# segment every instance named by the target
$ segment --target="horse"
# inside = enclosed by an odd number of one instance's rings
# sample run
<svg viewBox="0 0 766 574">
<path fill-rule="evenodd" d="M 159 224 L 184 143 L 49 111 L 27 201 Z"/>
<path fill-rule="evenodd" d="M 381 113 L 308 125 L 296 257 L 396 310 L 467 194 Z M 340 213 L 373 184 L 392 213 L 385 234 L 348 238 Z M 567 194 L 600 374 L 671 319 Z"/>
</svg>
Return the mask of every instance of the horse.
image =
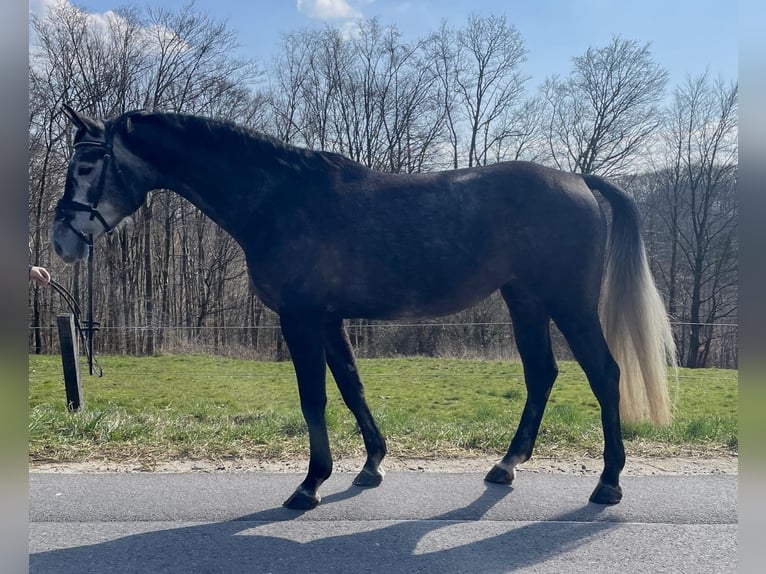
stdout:
<svg viewBox="0 0 766 574">
<path fill-rule="evenodd" d="M 64 108 L 76 131 L 63 194 L 56 206 L 50 237 L 55 252 L 67 263 L 85 258 L 89 245 L 137 210 L 152 190 L 169 190 L 185 198 L 233 237 L 243 250 L 252 288 L 261 301 L 276 313 L 293 364 L 310 444 L 307 476 L 283 504 L 290 509 L 312 509 L 321 501 L 318 490 L 333 469 L 325 415 L 328 365 L 344 401 L 357 420 L 367 457 L 353 484 L 370 488 L 381 484 L 386 443 L 370 411 L 344 321 L 351 318 L 383 320 L 442 316 L 465 309 L 499 290 L 508 308 L 528 392 L 519 423 L 505 456 L 488 471 L 485 481 L 509 485 L 516 477 L 516 467 L 531 457 L 545 408 L 558 371 L 551 344 L 550 323 L 556 324 L 585 374 L 600 407 L 604 441 L 603 470 L 589 500 L 602 505 L 618 504 L 623 496 L 619 478 L 626 461 L 620 421 L 648 420 L 660 426 L 671 422 L 673 405 L 668 389 L 668 368 L 675 364 L 675 350 L 669 321 L 648 265 L 637 209 L 625 191 L 602 177 L 565 172 L 529 162 L 513 161 L 478 167 L 413 174 L 396 174 L 372 170 L 339 154 L 296 147 L 232 123 L 185 114 L 133 111 L 102 120 Z"/>
</svg>

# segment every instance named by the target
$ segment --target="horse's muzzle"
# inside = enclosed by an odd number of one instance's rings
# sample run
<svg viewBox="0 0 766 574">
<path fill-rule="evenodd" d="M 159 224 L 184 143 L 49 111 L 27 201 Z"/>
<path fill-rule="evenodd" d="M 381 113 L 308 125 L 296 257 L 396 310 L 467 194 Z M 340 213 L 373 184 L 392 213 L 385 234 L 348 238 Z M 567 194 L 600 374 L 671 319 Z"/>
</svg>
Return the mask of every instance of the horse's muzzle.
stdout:
<svg viewBox="0 0 766 574">
<path fill-rule="evenodd" d="M 54 223 L 50 236 L 50 241 L 56 254 L 67 263 L 72 263 L 87 258 L 88 246 L 82 240 L 65 222 L 58 221 Z"/>
</svg>

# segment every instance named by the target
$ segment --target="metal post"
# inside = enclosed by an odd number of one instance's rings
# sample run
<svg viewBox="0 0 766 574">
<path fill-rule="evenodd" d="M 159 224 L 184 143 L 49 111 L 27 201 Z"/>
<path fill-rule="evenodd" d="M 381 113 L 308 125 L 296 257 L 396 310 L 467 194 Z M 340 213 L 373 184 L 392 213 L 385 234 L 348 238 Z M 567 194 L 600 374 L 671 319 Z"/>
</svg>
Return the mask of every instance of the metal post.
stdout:
<svg viewBox="0 0 766 574">
<path fill-rule="evenodd" d="M 91 234 L 88 237 L 88 307 L 87 330 L 88 360 L 89 374 L 93 376 L 93 337 L 94 333 L 93 312 L 93 238 Z"/>
<path fill-rule="evenodd" d="M 57 319 L 61 350 L 67 406 L 69 410 L 76 411 L 83 407 L 84 403 L 81 383 L 78 357 L 79 353 L 78 339 L 75 327 L 74 315 L 67 313 L 58 315 Z"/>
</svg>

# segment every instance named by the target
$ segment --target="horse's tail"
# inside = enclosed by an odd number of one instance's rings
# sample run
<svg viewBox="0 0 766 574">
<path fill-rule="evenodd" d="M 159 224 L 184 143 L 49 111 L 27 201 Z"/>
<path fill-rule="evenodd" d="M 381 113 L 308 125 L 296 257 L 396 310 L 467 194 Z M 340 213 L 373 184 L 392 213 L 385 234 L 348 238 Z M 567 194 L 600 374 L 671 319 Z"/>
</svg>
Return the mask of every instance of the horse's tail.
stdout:
<svg viewBox="0 0 766 574">
<path fill-rule="evenodd" d="M 673 370 L 672 376 L 675 383 L 677 369 L 676 348 L 668 316 L 651 274 L 640 230 L 639 215 L 634 202 L 623 190 L 603 178 L 593 175 L 584 175 L 583 179 L 591 190 L 596 190 L 611 204 L 612 220 L 609 232 L 599 312 L 605 337 L 611 352 L 620 367 L 620 413 L 623 420 L 632 422 L 649 420 L 658 425 L 670 424 L 672 418 L 672 409 L 668 381 L 668 366 Z"/>
</svg>

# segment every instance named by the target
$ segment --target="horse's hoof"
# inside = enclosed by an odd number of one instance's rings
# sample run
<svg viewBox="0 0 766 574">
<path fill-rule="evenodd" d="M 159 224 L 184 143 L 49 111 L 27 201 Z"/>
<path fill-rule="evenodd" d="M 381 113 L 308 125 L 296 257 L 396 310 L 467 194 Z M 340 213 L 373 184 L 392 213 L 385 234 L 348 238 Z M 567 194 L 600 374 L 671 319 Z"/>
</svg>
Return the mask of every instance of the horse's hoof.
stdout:
<svg viewBox="0 0 766 574">
<path fill-rule="evenodd" d="M 372 471 L 364 467 L 355 478 L 353 482 L 354 485 L 362 487 L 376 487 L 380 485 L 383 479 L 384 475 L 383 471 L 378 470 L 376 471 Z"/>
<path fill-rule="evenodd" d="M 511 466 L 510 471 L 496 464 L 487 474 L 484 480 L 487 482 L 499 484 L 510 485 L 515 478 L 515 469 Z"/>
<path fill-rule="evenodd" d="M 590 501 L 597 504 L 610 505 L 616 504 L 620 502 L 622 498 L 622 490 L 619 485 L 615 486 L 608 485 L 600 481 L 599 482 L 590 497 Z"/>
<path fill-rule="evenodd" d="M 314 508 L 319 504 L 321 497 L 315 493 L 310 493 L 302 488 L 298 488 L 283 504 L 284 507 L 295 510 L 309 510 Z"/>
</svg>

